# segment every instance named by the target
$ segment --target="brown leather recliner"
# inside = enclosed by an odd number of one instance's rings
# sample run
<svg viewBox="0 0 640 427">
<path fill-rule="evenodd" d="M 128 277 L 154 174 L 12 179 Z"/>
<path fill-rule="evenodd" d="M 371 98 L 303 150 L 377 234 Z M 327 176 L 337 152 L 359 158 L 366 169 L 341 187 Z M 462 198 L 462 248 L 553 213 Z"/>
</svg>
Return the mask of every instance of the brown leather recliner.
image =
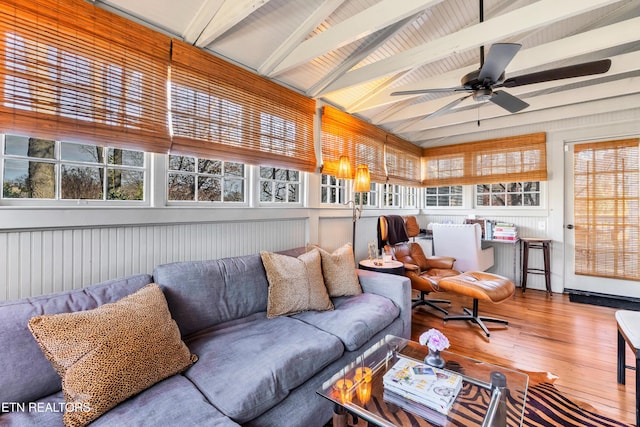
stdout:
<svg viewBox="0 0 640 427">
<path fill-rule="evenodd" d="M 437 299 L 427 299 L 428 294 L 439 290 L 438 283 L 442 278 L 459 275 L 461 273 L 452 269 L 455 259 L 450 257 L 426 257 L 419 243 L 412 241 L 406 241 L 393 244 L 387 244 L 386 247 L 391 251 L 394 258 L 404 264 L 404 273 L 411 281 L 412 289 L 417 290 L 420 294 L 418 298 L 412 300 L 414 308 L 423 305 L 427 305 L 447 314 L 447 310 L 435 304 L 451 304 L 449 300 Z M 409 238 L 415 238 L 420 232 L 418 223 L 414 216 L 404 217 L 406 233 Z M 383 215 L 379 220 L 382 241 L 387 241 L 387 219 Z"/>
<path fill-rule="evenodd" d="M 388 245 L 397 260 L 404 263 L 405 275 L 411 279 L 412 288 L 420 292 L 420 298 L 413 300 L 413 307 L 421 305 L 428 305 L 445 313 L 444 321 L 453 320 L 465 320 L 478 325 L 485 334 L 488 339 L 490 332 L 484 322 L 491 322 L 508 325 L 507 320 L 479 315 L 479 300 L 496 304 L 506 301 L 515 293 L 515 286 L 512 281 L 499 275 L 478 271 L 470 271 L 461 273 L 453 269 L 455 258 L 434 256 L 426 257 L 420 245 L 414 242 L 400 242 L 393 245 Z M 473 298 L 473 309 L 463 308 L 465 314 L 451 316 L 442 308 L 434 303 L 451 303 L 446 300 L 425 299 L 427 294 L 434 291 L 451 292 Z M 420 231 L 415 217 L 404 217 L 407 236 L 415 237 Z M 386 229 L 386 219 L 382 216 L 379 220 L 381 232 Z"/>
</svg>

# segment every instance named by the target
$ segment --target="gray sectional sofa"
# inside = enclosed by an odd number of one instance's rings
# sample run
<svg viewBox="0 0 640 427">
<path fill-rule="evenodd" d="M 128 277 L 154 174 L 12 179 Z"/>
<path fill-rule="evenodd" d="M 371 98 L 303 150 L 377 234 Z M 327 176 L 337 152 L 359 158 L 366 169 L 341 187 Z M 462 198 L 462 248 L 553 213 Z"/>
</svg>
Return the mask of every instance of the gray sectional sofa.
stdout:
<svg viewBox="0 0 640 427">
<path fill-rule="evenodd" d="M 364 292 L 359 295 L 334 298 L 334 311 L 310 312 L 267 319 L 268 283 L 260 254 L 215 260 L 173 263 L 157 266 L 152 275 L 137 275 L 97 284 L 78 290 L 0 303 L 0 403 L 2 407 L 0 426 L 62 426 L 61 407 L 64 403 L 60 377 L 43 354 L 27 327 L 29 319 L 37 315 L 88 310 L 120 299 L 153 282 L 160 285 L 184 341 L 199 360 L 185 371 L 165 379 L 116 406 L 93 422 L 91 426 L 170 426 L 322 426 L 332 417 L 333 405 L 316 394 L 316 390 L 345 364 L 354 360 L 358 353 L 387 334 L 409 337 L 411 324 L 410 281 L 405 277 L 358 270 L 359 281 Z M 303 248 L 287 253 L 293 255 L 301 253 Z"/>
</svg>

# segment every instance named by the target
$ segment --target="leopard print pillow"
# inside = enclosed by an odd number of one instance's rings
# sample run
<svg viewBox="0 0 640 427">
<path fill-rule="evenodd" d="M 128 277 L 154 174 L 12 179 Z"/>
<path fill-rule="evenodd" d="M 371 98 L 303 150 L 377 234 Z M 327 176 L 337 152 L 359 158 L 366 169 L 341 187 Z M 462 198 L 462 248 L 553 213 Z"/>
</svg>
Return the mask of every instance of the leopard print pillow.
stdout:
<svg viewBox="0 0 640 427">
<path fill-rule="evenodd" d="M 124 400 L 142 391 L 163 379 L 185 370 L 197 360 L 181 339 L 179 330 L 168 309 L 164 294 L 157 284 L 149 284 L 138 291 L 113 303 L 105 304 L 93 310 L 32 317 L 29 322 L 29 328 L 47 358 L 62 378 L 63 391 L 66 402 L 63 420 L 66 426 L 85 426 Z"/>
</svg>

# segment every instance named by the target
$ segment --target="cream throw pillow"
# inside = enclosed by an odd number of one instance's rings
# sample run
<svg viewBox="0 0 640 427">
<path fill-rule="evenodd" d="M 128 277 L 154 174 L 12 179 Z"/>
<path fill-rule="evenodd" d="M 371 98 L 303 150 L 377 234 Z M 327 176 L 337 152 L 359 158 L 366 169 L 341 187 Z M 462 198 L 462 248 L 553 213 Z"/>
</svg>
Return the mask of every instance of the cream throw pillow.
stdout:
<svg viewBox="0 0 640 427">
<path fill-rule="evenodd" d="M 62 378 L 62 385 L 67 411 L 63 416 L 64 426 L 85 426 L 129 397 L 142 391 L 163 379 L 185 370 L 197 360 L 181 339 L 179 330 L 168 309 L 164 294 L 157 284 L 149 284 L 136 292 L 113 303 L 105 304 L 95 309 L 77 312 L 35 316 L 29 320 L 29 328 L 47 358 Z"/>
<path fill-rule="evenodd" d="M 289 256 L 262 251 L 260 253 L 266 272 L 269 285 L 268 293 L 267 318 L 273 318 L 279 316 L 296 314 L 303 311 L 314 310 L 319 311 L 332 310 L 334 307 L 327 293 L 322 274 L 320 253 L 316 250 L 302 254 L 297 258 Z"/>
<path fill-rule="evenodd" d="M 351 244 L 348 243 L 331 253 L 315 245 L 308 245 L 307 249 L 316 249 L 320 251 L 322 262 L 322 269 L 325 283 L 330 297 L 349 296 L 363 293 L 357 275 L 354 255 Z"/>
</svg>

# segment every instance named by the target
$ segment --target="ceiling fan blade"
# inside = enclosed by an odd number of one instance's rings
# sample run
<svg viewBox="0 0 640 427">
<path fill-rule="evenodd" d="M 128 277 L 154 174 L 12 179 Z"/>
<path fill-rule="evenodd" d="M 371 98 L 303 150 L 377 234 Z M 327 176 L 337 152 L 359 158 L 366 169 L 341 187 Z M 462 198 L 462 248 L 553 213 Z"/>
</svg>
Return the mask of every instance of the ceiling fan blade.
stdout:
<svg viewBox="0 0 640 427">
<path fill-rule="evenodd" d="M 426 89 L 421 89 L 401 91 L 396 91 L 391 93 L 390 96 L 409 95 L 423 94 L 432 93 L 444 93 L 460 91 L 464 91 L 469 90 L 461 85 L 457 87 L 446 88 Z"/>
<path fill-rule="evenodd" d="M 454 107 L 459 104 L 466 99 L 472 96 L 472 94 L 469 94 L 453 101 L 445 105 L 429 115 L 424 118 L 429 119 L 434 118 L 446 113 L 447 112 Z"/>
<path fill-rule="evenodd" d="M 478 80 L 481 82 L 488 80 L 491 84 L 498 82 L 508 64 L 509 64 L 521 47 L 521 44 L 509 43 L 497 43 L 492 45 L 478 76 Z"/>
<path fill-rule="evenodd" d="M 490 99 L 490 101 L 512 113 L 520 111 L 529 106 L 529 104 L 514 96 L 506 92 L 502 91 L 495 91 Z"/>
<path fill-rule="evenodd" d="M 503 82 L 502 86 L 510 88 L 520 86 L 550 81 L 606 73 L 612 64 L 610 59 L 596 61 L 579 64 L 528 74 L 507 79 Z"/>
</svg>

